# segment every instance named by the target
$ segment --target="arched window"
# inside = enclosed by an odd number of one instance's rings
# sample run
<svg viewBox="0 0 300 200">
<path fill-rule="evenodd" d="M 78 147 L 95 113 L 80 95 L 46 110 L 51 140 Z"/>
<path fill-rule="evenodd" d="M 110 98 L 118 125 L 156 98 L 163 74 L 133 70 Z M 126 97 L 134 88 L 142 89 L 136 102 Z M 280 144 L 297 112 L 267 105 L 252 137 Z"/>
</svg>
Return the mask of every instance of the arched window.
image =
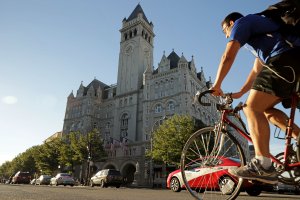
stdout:
<svg viewBox="0 0 300 200">
<path fill-rule="evenodd" d="M 159 113 L 162 112 L 162 105 L 161 104 L 157 104 L 155 107 L 155 113 Z"/>
<path fill-rule="evenodd" d="M 174 111 L 175 109 L 175 105 L 174 101 L 169 101 L 167 105 L 167 109 L 170 111 Z"/>
<path fill-rule="evenodd" d="M 128 118 L 129 118 L 127 113 L 126 113 L 122 115 L 121 120 L 121 126 L 124 127 L 128 127 Z"/>
</svg>

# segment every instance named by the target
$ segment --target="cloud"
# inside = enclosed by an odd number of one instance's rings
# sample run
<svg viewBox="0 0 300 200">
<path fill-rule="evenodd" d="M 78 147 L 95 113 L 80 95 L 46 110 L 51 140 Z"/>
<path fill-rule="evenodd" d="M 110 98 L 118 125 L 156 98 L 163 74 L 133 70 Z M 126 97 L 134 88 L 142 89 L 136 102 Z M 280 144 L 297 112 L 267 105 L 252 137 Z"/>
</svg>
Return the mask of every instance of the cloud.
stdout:
<svg viewBox="0 0 300 200">
<path fill-rule="evenodd" d="M 18 101 L 18 99 L 14 96 L 6 96 L 2 98 L 2 102 L 6 104 L 12 105 L 17 103 Z"/>
</svg>

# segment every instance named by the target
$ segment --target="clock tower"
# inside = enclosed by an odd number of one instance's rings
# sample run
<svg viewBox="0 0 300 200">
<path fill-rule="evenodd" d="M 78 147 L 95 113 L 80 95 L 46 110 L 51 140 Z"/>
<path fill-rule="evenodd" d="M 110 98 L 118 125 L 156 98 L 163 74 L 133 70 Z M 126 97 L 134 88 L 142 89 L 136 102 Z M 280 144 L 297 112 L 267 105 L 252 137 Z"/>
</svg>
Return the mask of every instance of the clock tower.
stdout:
<svg viewBox="0 0 300 200">
<path fill-rule="evenodd" d="M 143 81 L 143 74 L 149 65 L 152 69 L 153 63 L 153 38 L 154 40 L 153 26 L 152 22 L 149 22 L 142 8 L 139 3 L 134 10 L 128 18 L 129 19 L 124 18 L 121 30 L 120 29 L 121 37 L 120 48 L 118 70 L 117 87 L 116 96 L 138 91 L 142 87 Z"/>
</svg>

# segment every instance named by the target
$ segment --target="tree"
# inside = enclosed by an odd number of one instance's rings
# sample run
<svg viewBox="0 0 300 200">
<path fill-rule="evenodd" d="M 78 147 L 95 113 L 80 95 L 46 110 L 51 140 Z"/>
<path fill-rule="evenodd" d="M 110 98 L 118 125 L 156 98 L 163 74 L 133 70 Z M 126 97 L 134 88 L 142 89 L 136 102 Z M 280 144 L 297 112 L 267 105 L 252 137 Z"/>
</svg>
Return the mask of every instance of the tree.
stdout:
<svg viewBox="0 0 300 200">
<path fill-rule="evenodd" d="M 179 166 L 180 162 L 181 152 L 183 148 L 185 143 L 190 136 L 195 130 L 193 118 L 189 116 L 185 115 L 175 115 L 162 123 L 153 134 L 153 145 L 152 152 L 150 152 L 150 155 L 154 160 L 176 165 Z"/>
<path fill-rule="evenodd" d="M 50 141 L 36 147 L 33 152 L 36 163 L 37 168 L 37 172 L 39 173 L 41 172 L 45 174 L 53 174 L 57 169 L 59 165 L 59 163 L 60 149 L 63 144 L 63 141 L 59 138 L 55 138 Z"/>
<path fill-rule="evenodd" d="M 73 171 L 73 167 L 76 165 L 80 165 L 87 161 L 88 161 L 90 165 L 90 161 L 96 161 L 103 160 L 106 156 L 103 146 L 103 142 L 101 134 L 96 130 L 83 134 L 80 132 L 71 132 L 63 137 L 63 142 L 60 147 L 60 153 L 59 160 L 61 165 L 69 167 L 69 170 Z"/>
</svg>

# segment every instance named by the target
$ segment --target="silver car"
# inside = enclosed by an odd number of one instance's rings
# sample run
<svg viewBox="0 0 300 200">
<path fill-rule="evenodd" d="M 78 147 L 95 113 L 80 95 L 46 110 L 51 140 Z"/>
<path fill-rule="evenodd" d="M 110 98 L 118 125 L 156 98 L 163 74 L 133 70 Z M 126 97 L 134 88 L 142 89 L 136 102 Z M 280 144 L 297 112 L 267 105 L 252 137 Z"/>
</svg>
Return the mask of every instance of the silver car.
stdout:
<svg viewBox="0 0 300 200">
<path fill-rule="evenodd" d="M 55 177 L 51 178 L 50 183 L 50 185 L 56 185 L 56 186 L 60 185 L 64 185 L 64 186 L 68 185 L 73 186 L 75 185 L 75 181 L 70 174 L 66 173 L 58 173 Z"/>
<path fill-rule="evenodd" d="M 49 185 L 50 183 L 50 181 L 52 177 L 48 175 L 40 175 L 40 176 L 37 180 L 36 178 L 35 184 L 38 185 Z"/>
</svg>

